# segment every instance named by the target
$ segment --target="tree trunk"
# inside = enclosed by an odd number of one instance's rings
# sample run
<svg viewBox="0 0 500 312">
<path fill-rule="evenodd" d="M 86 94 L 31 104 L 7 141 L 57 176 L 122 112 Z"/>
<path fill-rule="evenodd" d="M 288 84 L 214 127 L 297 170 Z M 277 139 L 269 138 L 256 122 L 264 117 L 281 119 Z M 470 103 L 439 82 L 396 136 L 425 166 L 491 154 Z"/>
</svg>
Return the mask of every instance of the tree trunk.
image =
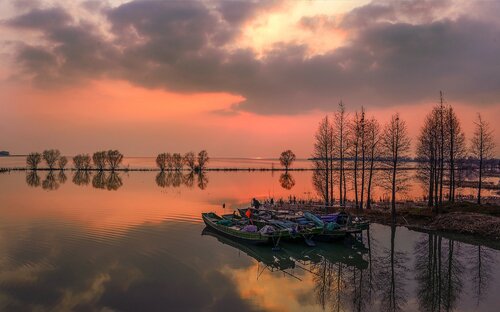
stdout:
<svg viewBox="0 0 500 312">
<path fill-rule="evenodd" d="M 358 146 L 359 142 L 357 141 L 355 146 L 354 169 L 354 173 L 353 171 L 354 177 L 354 186 L 355 198 L 355 202 L 356 208 L 357 208 L 359 204 L 358 195 L 357 175 L 358 165 Z"/>
<path fill-rule="evenodd" d="M 395 224 L 396 220 L 396 176 L 397 160 L 394 160 L 393 163 L 392 182 L 392 191 L 391 208 L 391 212 L 393 224 Z"/>
<path fill-rule="evenodd" d="M 481 154 L 480 158 L 479 169 L 479 175 L 478 188 L 477 203 L 480 204 L 481 204 L 481 195 L 482 181 L 483 163 L 483 157 Z"/>
<path fill-rule="evenodd" d="M 370 165 L 369 174 L 367 190 L 367 194 L 366 207 L 367 209 L 371 209 L 371 190 L 373 173 L 374 163 L 374 148 L 373 146 L 371 150 Z"/>
<path fill-rule="evenodd" d="M 365 149 L 364 144 L 365 146 L 364 138 L 362 140 L 362 166 L 361 181 L 361 185 L 360 204 L 359 209 L 361 210 L 363 209 L 364 195 L 365 174 Z M 363 135 L 364 136 L 364 132 Z"/>
</svg>

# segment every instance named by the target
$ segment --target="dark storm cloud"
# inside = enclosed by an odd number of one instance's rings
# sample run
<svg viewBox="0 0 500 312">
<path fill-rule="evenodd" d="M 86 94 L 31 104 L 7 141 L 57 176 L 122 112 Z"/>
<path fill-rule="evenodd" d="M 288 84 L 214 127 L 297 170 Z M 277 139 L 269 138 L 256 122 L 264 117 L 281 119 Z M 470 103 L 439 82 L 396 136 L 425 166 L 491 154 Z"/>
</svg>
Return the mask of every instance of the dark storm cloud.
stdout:
<svg viewBox="0 0 500 312">
<path fill-rule="evenodd" d="M 341 21 L 324 15 L 305 17 L 299 22 L 305 27 L 340 27 L 350 34 L 349 44 L 323 54 L 308 56 L 308 45 L 278 43 L 260 58 L 250 49 L 228 49 L 240 32 L 240 26 L 259 12 L 273 7 L 276 3 L 263 2 L 137 1 L 101 11 L 110 24 L 113 39 L 105 39 L 92 25 L 73 21 L 69 15 L 60 9 L 42 10 L 36 9 L 7 22 L 11 27 L 39 29 L 51 45 L 34 47 L 26 44 L 20 48 L 17 56 L 25 71 L 45 83 L 68 83 L 101 77 L 125 79 L 142 86 L 181 92 L 226 92 L 242 95 L 246 100 L 233 106 L 234 111 L 242 110 L 265 114 L 294 114 L 316 109 L 329 109 L 341 98 L 353 105 L 386 106 L 435 100 L 438 90 L 445 90 L 449 100 L 468 101 L 475 104 L 494 104 L 500 95 L 500 66 L 496 56 L 500 54 L 500 26 L 490 17 L 495 11 L 471 6 L 467 15 L 442 19 L 443 14 L 453 9 L 454 1 L 394 1 L 374 2 L 348 12 Z"/>
<path fill-rule="evenodd" d="M 52 8 L 43 10 L 36 8 L 27 13 L 16 17 L 7 22 L 7 25 L 14 27 L 23 28 L 27 28 L 45 30 L 56 29 L 60 27 L 69 23 L 73 19 L 67 12 L 60 8 Z"/>
<path fill-rule="evenodd" d="M 266 10 L 274 8 L 278 6 L 283 1 L 279 0 L 257 1 L 253 0 L 243 1 L 234 1 L 220 0 L 215 3 L 216 10 L 222 15 L 224 20 L 233 25 L 238 25 L 250 19 L 260 12 Z"/>
<path fill-rule="evenodd" d="M 105 41 L 94 25 L 84 21 L 78 23 L 66 12 L 60 8 L 51 8 L 47 9 L 35 9 L 7 21 L 6 25 L 24 30 L 41 31 L 44 37 L 49 43 L 45 45 L 36 45 L 22 44 L 18 45 L 16 58 L 24 72 L 33 78 L 38 85 L 47 86 L 74 84 L 89 79 L 97 78 L 116 66 L 113 62 L 116 58 L 117 48 Z"/>
</svg>

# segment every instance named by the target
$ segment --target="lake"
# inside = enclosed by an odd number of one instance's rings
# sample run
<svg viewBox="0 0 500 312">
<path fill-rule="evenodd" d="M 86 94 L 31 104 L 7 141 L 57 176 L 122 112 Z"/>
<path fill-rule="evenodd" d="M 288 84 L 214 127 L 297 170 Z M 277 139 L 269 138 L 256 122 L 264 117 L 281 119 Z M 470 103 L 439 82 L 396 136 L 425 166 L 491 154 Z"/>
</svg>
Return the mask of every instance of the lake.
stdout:
<svg viewBox="0 0 500 312">
<path fill-rule="evenodd" d="M 106 174 L 78 175 L 74 172 L 40 172 L 36 174 L 12 171 L 0 175 L 0 311 L 316 311 L 433 311 L 442 310 L 465 311 L 497 311 L 500 300 L 496 292 L 500 287 L 500 252 L 489 247 L 488 242 L 465 243 L 468 237 L 420 233 L 401 227 L 396 228 L 375 224 L 361 236 L 335 243 L 319 243 L 315 248 L 299 244 L 283 244 L 281 251 L 273 252 L 270 247 L 241 244 L 206 230 L 200 216 L 201 212 L 231 213 L 234 208 L 246 206 L 252 197 L 265 198 L 316 197 L 311 180 L 312 172 L 292 172 L 294 183 L 290 189 L 282 187 L 281 172 L 208 172 L 205 176 L 173 175 L 160 175 L 156 172 L 121 172 L 117 175 Z"/>
</svg>

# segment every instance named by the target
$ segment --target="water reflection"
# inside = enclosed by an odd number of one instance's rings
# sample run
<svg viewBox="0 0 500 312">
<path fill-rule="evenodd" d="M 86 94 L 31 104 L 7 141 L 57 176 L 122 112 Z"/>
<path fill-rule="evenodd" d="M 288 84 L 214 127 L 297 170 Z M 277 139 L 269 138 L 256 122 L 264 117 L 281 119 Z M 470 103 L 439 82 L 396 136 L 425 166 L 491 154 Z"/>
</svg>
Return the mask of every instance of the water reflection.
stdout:
<svg viewBox="0 0 500 312">
<path fill-rule="evenodd" d="M 470 279 L 472 283 L 473 296 L 475 297 L 476 301 L 476 307 L 479 306 L 480 302 L 487 296 L 489 287 L 490 286 L 495 265 L 495 259 L 492 251 L 480 245 L 478 246 L 469 246 L 469 252 L 470 260 L 469 258 L 470 272 Z"/>
<path fill-rule="evenodd" d="M 280 180 L 281 187 L 287 190 L 291 190 L 295 185 L 295 180 L 292 175 L 288 172 L 286 172 L 280 175 L 280 177 L 279 182 Z"/>
<path fill-rule="evenodd" d="M 443 237 L 433 234 L 429 234 L 415 244 L 415 253 L 419 255 L 416 259 L 415 267 L 419 305 L 422 311 L 436 311 L 443 310 L 450 311 L 454 310 L 463 290 L 463 281 L 464 265 L 462 261 L 463 257 L 459 243 L 450 239 L 444 241 Z"/>
<path fill-rule="evenodd" d="M 31 171 L 27 171 L 26 176 L 26 183 L 31 187 L 37 187 L 41 185 L 41 181 L 39 176 L 36 171 L 29 170 Z"/>
<path fill-rule="evenodd" d="M 201 172 L 197 174 L 197 185 L 199 189 L 203 190 L 207 188 L 208 182 L 209 182 L 208 177 L 204 172 Z"/>
<path fill-rule="evenodd" d="M 118 172 L 113 171 L 109 172 L 99 171 L 92 177 L 92 185 L 94 188 L 110 190 L 118 190 L 123 184 L 122 180 Z"/>
<path fill-rule="evenodd" d="M 368 262 L 365 258 L 369 251 L 365 244 L 355 239 L 350 240 L 343 244 L 325 244 L 321 243 L 312 248 L 297 244 L 282 244 L 281 250 L 276 252 L 267 246 L 257 246 L 233 240 L 217 233 L 206 227 L 201 234 L 215 237 L 220 243 L 233 247 L 256 260 L 261 266 L 255 278 L 259 279 L 265 270 L 272 272 L 278 271 L 302 283 L 302 275 L 296 273 L 297 268 L 312 275 L 313 289 L 316 302 L 324 310 L 340 311 L 349 308 L 360 311 L 366 310 L 371 299 L 370 293 L 373 288 L 370 284 L 371 280 L 367 271 L 370 267 Z"/>
<path fill-rule="evenodd" d="M 91 175 L 90 171 L 84 170 L 79 170 L 74 173 L 73 178 L 72 180 L 75 185 L 82 186 L 89 185 L 91 180 L 90 181 Z"/>
<path fill-rule="evenodd" d="M 42 183 L 42 188 L 45 190 L 56 190 L 58 189 L 60 185 L 58 179 L 57 181 L 56 176 L 52 170 L 50 170 L 47 174 L 45 178 Z"/>
<path fill-rule="evenodd" d="M 405 252 L 395 250 L 395 245 L 396 227 L 391 225 L 390 248 L 382 252 L 381 259 L 377 260 L 380 266 L 377 270 L 376 276 L 377 282 L 377 286 L 380 291 L 380 299 L 381 309 L 385 309 L 388 311 L 401 311 L 406 303 L 407 301 L 407 293 L 405 287 L 406 282 L 408 278 L 407 274 L 408 270 L 407 264 L 409 259 Z"/>
<path fill-rule="evenodd" d="M 76 185 L 81 186 L 85 186 L 91 183 L 94 188 L 106 190 L 117 190 L 123 186 L 123 181 L 119 173 L 114 171 L 98 171 L 94 173 L 87 170 L 78 170 L 73 173 L 72 182 Z M 159 172 L 156 176 L 155 181 L 158 186 L 164 188 L 172 187 L 177 188 L 183 185 L 189 188 L 193 188 L 196 182 L 197 187 L 203 190 L 207 187 L 209 180 L 206 172 L 200 172 L 198 173 L 192 172 L 185 174 L 178 171 L 172 171 L 168 172 Z M 65 171 L 61 170 L 55 172 L 52 170 L 48 171 L 43 181 L 41 179 L 37 171 L 31 170 L 26 172 L 25 182 L 31 187 L 41 187 L 46 190 L 55 190 L 59 189 L 60 185 L 66 183 L 67 177 Z"/>
<path fill-rule="evenodd" d="M 188 251 L 192 248 L 207 256 L 215 245 L 199 241 L 199 226 L 190 224 L 173 227 L 166 224 L 140 226 L 134 231 L 126 232 L 121 236 L 99 237 L 83 228 L 61 223 L 46 225 L 39 223 L 32 223 L 21 231 L 12 227 L 0 229 L 1 236 L 9 239 L 0 245 L 1 253 L 8 256 L 0 260 L 0 310 L 5 311 L 193 311 L 209 310 L 213 311 L 230 310 L 236 307 L 240 311 L 251 311 L 250 302 L 241 298 L 235 290 L 237 288 L 233 281 L 217 270 L 205 270 L 226 262 L 230 259 L 227 254 L 219 254 L 212 257 L 202 257 L 203 265 L 198 267 L 188 259 L 193 255 Z M 181 250 L 166 247 L 179 242 L 178 231 L 183 232 L 183 239 L 191 248 Z M 236 265 L 245 265 L 249 262 L 239 261 Z M 229 303 L 231 308 L 223 309 Z"/>
<path fill-rule="evenodd" d="M 199 219 L 200 212 L 214 210 L 218 213 L 231 213 L 221 203 L 231 206 L 244 205 L 254 194 L 265 194 L 275 185 L 276 197 L 287 197 L 290 193 L 278 185 L 278 178 L 266 173 L 234 173 L 210 172 L 210 191 L 176 192 L 160 192 L 156 184 L 173 187 L 173 175 L 170 179 L 155 172 L 135 172 L 125 177 L 123 171 L 118 178 L 128 180 L 117 183 L 107 171 L 100 175 L 92 171 L 64 171 L 67 179 L 61 178 L 59 170 L 13 172 L 0 177 L 0 214 L 0 311 L 52 310 L 59 311 L 141 310 L 154 311 L 174 310 L 303 311 L 386 311 L 390 310 L 427 311 L 445 310 L 456 311 L 497 311 L 499 295 L 494 291 L 500 287 L 500 275 L 496 267 L 500 254 L 498 244 L 478 240 L 467 241 L 461 236 L 414 232 L 402 227 L 393 228 L 376 224 L 361 236 L 345 243 L 319 244 L 314 248 L 305 248 L 299 244 L 283 244 L 282 252 L 272 252 L 271 248 L 257 249 L 199 234 L 204 228 Z M 75 185 L 91 185 L 94 179 L 100 189 L 108 189 L 108 180 L 115 185 L 128 184 L 117 192 L 103 192 L 71 185 L 62 186 L 65 180 L 72 180 Z M 292 172 L 297 183 L 294 189 L 310 191 L 312 172 Z M 183 173 L 180 186 L 197 188 L 200 176 Z M 44 180 L 47 186 L 59 185 L 58 192 L 40 192 Z M 143 203 L 147 209 L 137 209 L 137 203 Z M 206 186 L 208 179 L 201 179 Z"/>
<path fill-rule="evenodd" d="M 57 178 L 59 183 L 62 184 L 63 184 L 67 181 L 67 177 L 64 171 L 65 170 L 59 170 Z"/>
<path fill-rule="evenodd" d="M 209 181 L 206 172 L 202 172 L 196 173 L 192 171 L 186 174 L 179 171 L 170 171 L 166 172 L 162 171 L 157 174 L 155 179 L 156 183 L 159 187 L 166 188 L 171 187 L 175 188 L 179 187 L 183 185 L 189 188 L 193 187 L 196 179 L 197 187 L 203 190 L 207 187 Z"/>
</svg>

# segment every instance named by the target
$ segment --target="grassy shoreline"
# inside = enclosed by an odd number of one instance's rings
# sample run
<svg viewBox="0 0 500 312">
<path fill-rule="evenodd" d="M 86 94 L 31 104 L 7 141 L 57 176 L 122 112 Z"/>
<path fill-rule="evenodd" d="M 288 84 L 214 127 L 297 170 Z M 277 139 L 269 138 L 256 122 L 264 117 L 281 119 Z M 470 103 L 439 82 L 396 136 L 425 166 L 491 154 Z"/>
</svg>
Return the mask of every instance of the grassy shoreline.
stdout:
<svg viewBox="0 0 500 312">
<path fill-rule="evenodd" d="M 496 248 L 500 250 L 500 206 L 496 204 L 488 204 L 478 205 L 474 203 L 466 202 L 460 202 L 452 204 L 446 204 L 438 215 L 429 208 L 404 208 L 398 209 L 397 213 L 396 224 L 399 226 L 405 226 L 410 229 L 422 232 L 428 232 L 433 231 L 477 236 L 478 238 L 491 240 L 495 241 Z M 348 209 L 354 215 L 361 216 L 366 218 L 373 222 L 387 225 L 391 225 L 391 214 L 389 209 L 376 209 L 364 210 L 361 212 L 354 209 Z"/>
</svg>

